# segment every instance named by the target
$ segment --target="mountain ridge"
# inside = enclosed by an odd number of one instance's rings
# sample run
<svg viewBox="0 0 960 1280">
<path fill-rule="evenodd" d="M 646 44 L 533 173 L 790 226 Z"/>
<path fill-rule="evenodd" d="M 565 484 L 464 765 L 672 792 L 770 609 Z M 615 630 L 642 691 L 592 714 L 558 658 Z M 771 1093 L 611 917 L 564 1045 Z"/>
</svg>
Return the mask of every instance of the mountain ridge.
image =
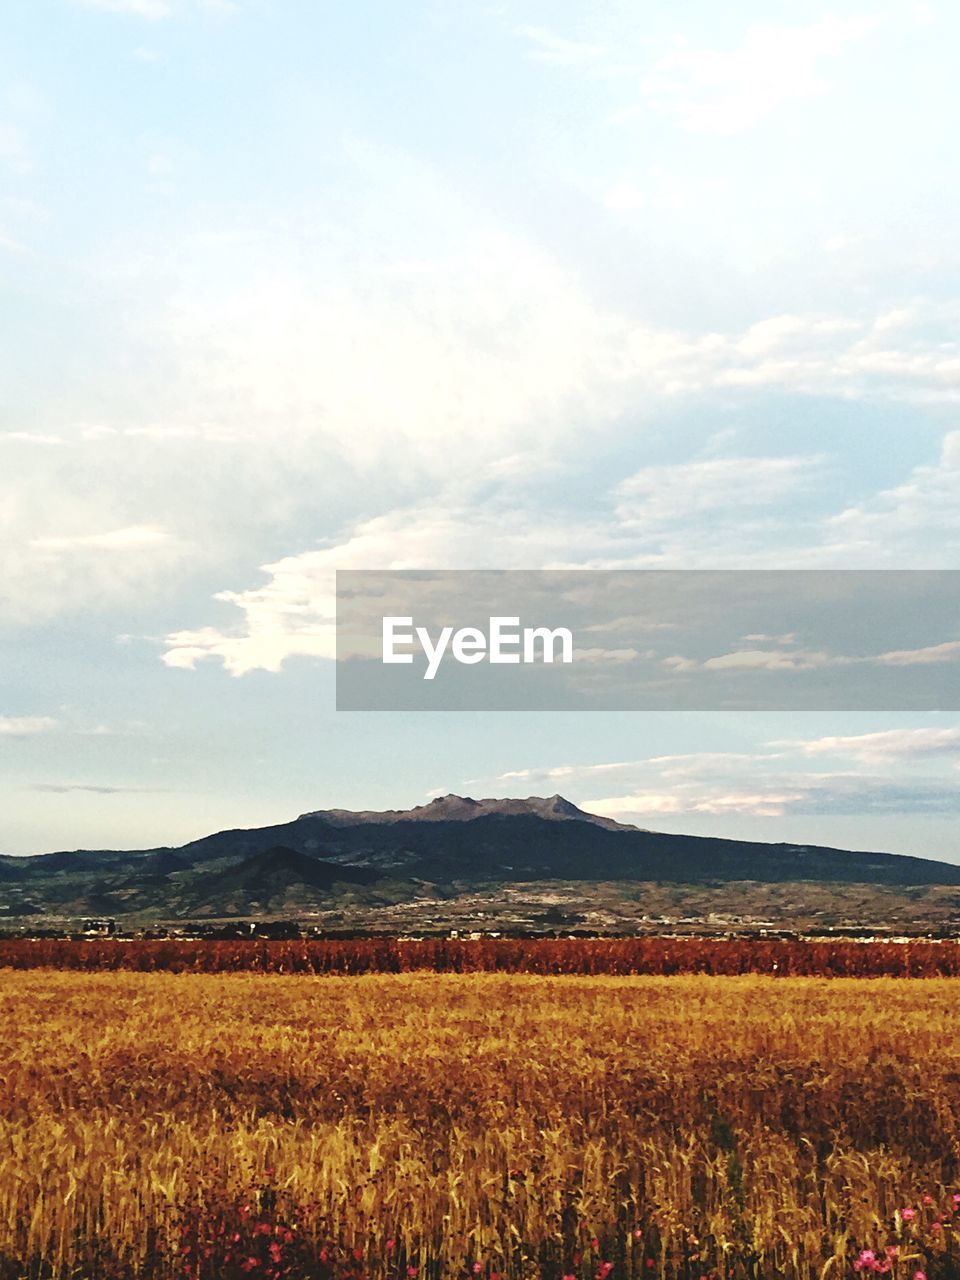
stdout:
<svg viewBox="0 0 960 1280">
<path fill-rule="evenodd" d="M 589 822 L 608 829 L 639 830 L 635 826 L 584 811 L 557 793 L 549 797 L 503 798 L 487 798 L 481 799 L 449 793 L 407 810 L 367 810 L 357 811 L 342 809 L 318 810 L 300 814 L 300 818 L 320 818 L 342 826 L 409 821 L 472 821 L 485 816 L 518 816 L 530 814 L 549 820 Z"/>
<path fill-rule="evenodd" d="M 61 852 L 24 857 L 0 857 L 0 918 L 101 915 L 139 919 L 267 915 L 302 912 L 333 917 L 346 905 L 361 925 L 365 911 L 407 911 L 414 920 L 419 904 L 469 897 L 482 916 L 487 902 L 506 902 L 518 892 L 510 886 L 547 886 L 563 882 L 586 909 L 601 896 L 599 885 L 620 884 L 620 897 L 636 902 L 639 884 L 724 885 L 739 883 L 770 886 L 800 883 L 881 887 L 960 886 L 960 865 L 910 856 L 782 842 L 766 843 L 649 831 L 586 812 L 562 796 L 478 799 L 450 794 L 406 810 L 314 810 L 281 824 L 217 831 L 174 848 Z"/>
</svg>

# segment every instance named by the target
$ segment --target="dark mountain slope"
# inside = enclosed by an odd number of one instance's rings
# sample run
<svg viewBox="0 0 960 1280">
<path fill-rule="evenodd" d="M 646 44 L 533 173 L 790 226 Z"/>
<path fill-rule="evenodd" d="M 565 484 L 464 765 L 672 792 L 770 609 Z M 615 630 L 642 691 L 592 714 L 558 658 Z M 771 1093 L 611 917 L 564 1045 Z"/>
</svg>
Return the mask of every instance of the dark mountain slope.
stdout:
<svg viewBox="0 0 960 1280">
<path fill-rule="evenodd" d="M 0 912 L 9 916 L 29 912 L 80 914 L 226 915 L 289 912 L 312 905 L 371 899 L 372 885 L 387 886 L 391 902 L 509 884 L 552 881 L 711 883 L 721 882 L 859 884 L 875 886 L 960 886 L 960 866 L 921 858 L 788 844 L 768 844 L 651 832 L 593 816 L 558 796 L 520 800 L 482 800 L 449 796 L 410 810 L 386 812 L 317 811 L 271 827 L 218 832 L 175 849 L 61 853 L 28 858 L 0 858 Z"/>
</svg>

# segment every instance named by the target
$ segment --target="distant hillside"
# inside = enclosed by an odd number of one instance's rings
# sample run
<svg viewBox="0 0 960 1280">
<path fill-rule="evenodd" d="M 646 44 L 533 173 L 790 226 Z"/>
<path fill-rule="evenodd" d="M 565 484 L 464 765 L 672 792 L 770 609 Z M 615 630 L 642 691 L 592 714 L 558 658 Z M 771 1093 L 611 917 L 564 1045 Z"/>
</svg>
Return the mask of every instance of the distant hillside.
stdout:
<svg viewBox="0 0 960 1280">
<path fill-rule="evenodd" d="M 474 914 L 483 914 L 483 899 L 506 895 L 511 885 L 579 883 L 583 907 L 589 907 L 597 884 L 756 885 L 816 884 L 885 887 L 960 886 L 959 866 L 920 858 L 792 844 L 768 844 L 651 832 L 588 814 L 560 796 L 480 800 L 450 795 L 408 810 L 387 812 L 319 810 L 271 827 L 221 831 L 174 849 L 60 852 L 28 858 L 0 857 L 0 913 L 9 918 L 98 915 L 135 918 L 252 917 L 329 913 L 347 904 L 357 920 L 365 909 L 391 909 L 401 918 L 406 905 L 474 895 Z"/>
</svg>

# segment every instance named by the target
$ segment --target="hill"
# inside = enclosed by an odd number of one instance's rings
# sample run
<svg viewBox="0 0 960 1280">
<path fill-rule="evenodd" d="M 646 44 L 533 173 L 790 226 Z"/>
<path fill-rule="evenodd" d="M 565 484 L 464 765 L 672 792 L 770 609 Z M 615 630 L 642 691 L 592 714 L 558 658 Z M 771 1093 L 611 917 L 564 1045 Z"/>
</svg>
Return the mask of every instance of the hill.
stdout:
<svg viewBox="0 0 960 1280">
<path fill-rule="evenodd" d="M 922 858 L 785 843 L 769 844 L 653 832 L 590 814 L 560 796 L 481 800 L 451 795 L 411 809 L 381 812 L 335 809 L 307 812 L 289 822 L 261 828 L 220 831 L 178 847 L 132 851 L 74 851 L 0 859 L 0 914 L 11 920 L 102 915 L 139 921 L 196 918 L 272 918 L 295 915 L 358 925 L 387 915 L 406 928 L 438 917 L 438 904 L 461 902 L 468 918 L 483 918 L 487 907 L 500 909 L 521 893 L 539 895 L 546 917 L 559 925 L 618 898 L 638 903 L 642 886 L 680 886 L 704 907 L 711 891 L 729 914 L 740 900 L 770 909 L 787 886 L 821 886 L 828 915 L 830 898 L 849 901 L 852 885 L 917 898 L 917 889 L 960 886 L 960 866 Z"/>
</svg>

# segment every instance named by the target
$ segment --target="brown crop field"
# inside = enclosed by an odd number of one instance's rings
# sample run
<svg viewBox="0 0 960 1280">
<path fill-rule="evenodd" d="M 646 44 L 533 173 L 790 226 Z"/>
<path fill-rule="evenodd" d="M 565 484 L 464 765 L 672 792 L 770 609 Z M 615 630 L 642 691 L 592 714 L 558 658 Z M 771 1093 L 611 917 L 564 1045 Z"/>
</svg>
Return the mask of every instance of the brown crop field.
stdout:
<svg viewBox="0 0 960 1280">
<path fill-rule="evenodd" d="M 0 965 L 23 969 L 49 967 L 81 971 L 126 970 L 141 972 L 249 972 L 278 974 L 457 973 L 492 972 L 555 975 L 670 975 L 695 973 L 730 976 L 754 973 L 779 976 L 960 977 L 960 942 L 919 940 L 908 942 L 745 938 L 739 939 L 650 936 L 621 938 L 546 938 L 408 939 L 389 937 L 334 940 L 249 940 L 221 941 L 176 939 L 124 940 L 105 938 L 73 939 L 0 939 Z"/>
<path fill-rule="evenodd" d="M 955 979 L 589 976 L 407 973 L 336 977 L 252 973 L 84 972 L 0 970 L 0 1276 L 207 1278 L 516 1278 L 803 1277 L 832 1280 L 872 1271 L 902 1280 L 949 1280 L 960 1273 L 953 1221 L 960 1195 L 960 983 Z"/>
</svg>

